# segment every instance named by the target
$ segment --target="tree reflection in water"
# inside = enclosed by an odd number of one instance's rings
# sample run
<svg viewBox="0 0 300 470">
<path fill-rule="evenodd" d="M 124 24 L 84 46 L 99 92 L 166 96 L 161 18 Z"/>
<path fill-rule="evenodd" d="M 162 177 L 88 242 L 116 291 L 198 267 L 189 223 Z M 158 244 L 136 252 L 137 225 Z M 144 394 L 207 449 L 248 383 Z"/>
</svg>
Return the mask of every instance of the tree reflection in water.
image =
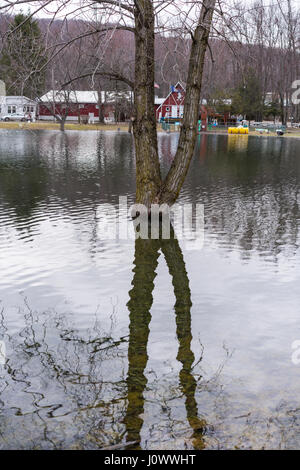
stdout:
<svg viewBox="0 0 300 470">
<path fill-rule="evenodd" d="M 26 306 L 20 317 L 20 323 L 24 321 L 24 326 L 15 334 L 10 334 L 2 311 L 1 333 L 7 347 L 7 360 L 4 368 L 0 370 L 0 449 L 28 449 L 101 448 L 121 441 L 123 432 L 122 418 L 125 413 L 124 395 L 126 386 L 123 370 L 125 366 L 127 337 L 113 338 L 113 321 L 110 331 L 104 332 L 97 318 L 91 328 L 79 329 L 73 325 L 70 315 L 53 312 L 33 312 L 26 302 Z"/>
<path fill-rule="evenodd" d="M 126 365 L 126 348 L 128 337 L 114 338 L 114 321 L 109 331 L 104 333 L 97 319 L 91 328 L 79 331 L 72 324 L 67 315 L 59 314 L 52 311 L 41 313 L 33 312 L 26 301 L 23 313 L 24 326 L 15 334 L 11 334 L 2 311 L 1 336 L 6 341 L 8 354 L 5 368 L 0 371 L 2 382 L 0 393 L 0 413 L 2 418 L 0 426 L 0 448 L 107 448 L 116 447 L 141 449 L 141 430 L 144 423 L 143 418 L 147 380 L 144 374 L 148 359 L 147 347 L 151 317 L 150 311 L 153 301 L 154 282 L 160 250 L 164 255 L 172 281 L 176 300 L 175 307 L 176 329 L 179 346 L 177 360 L 182 364 L 179 376 L 180 391 L 185 403 L 186 415 L 192 434 L 190 442 L 194 449 L 204 449 L 205 420 L 199 418 L 195 396 L 197 383 L 191 370 L 195 359 L 191 347 L 191 294 L 183 254 L 173 232 L 171 240 L 135 240 L 134 275 L 128 305 L 130 315 L 127 380 L 125 375 Z"/>
<path fill-rule="evenodd" d="M 151 317 L 150 311 L 153 301 L 152 293 L 154 288 L 154 282 L 160 249 L 164 255 L 173 284 L 176 301 L 175 305 L 176 331 L 179 344 L 177 359 L 183 365 L 180 374 L 180 385 L 185 398 L 185 403 L 187 418 L 193 433 L 193 445 L 195 449 L 202 449 L 204 445 L 203 435 L 206 423 L 198 417 L 197 403 L 195 399 L 196 381 L 192 373 L 192 367 L 195 358 L 191 348 L 191 295 L 188 278 L 182 252 L 173 231 L 170 240 L 147 240 L 137 239 L 135 245 L 134 276 L 128 306 L 130 313 L 130 328 L 128 355 L 129 368 L 127 380 L 128 392 L 128 406 L 125 420 L 128 442 L 135 441 L 139 445 L 141 439 L 140 434 L 143 423 L 142 415 L 144 411 L 144 393 L 147 381 L 144 374 L 148 359 L 147 347 Z"/>
</svg>

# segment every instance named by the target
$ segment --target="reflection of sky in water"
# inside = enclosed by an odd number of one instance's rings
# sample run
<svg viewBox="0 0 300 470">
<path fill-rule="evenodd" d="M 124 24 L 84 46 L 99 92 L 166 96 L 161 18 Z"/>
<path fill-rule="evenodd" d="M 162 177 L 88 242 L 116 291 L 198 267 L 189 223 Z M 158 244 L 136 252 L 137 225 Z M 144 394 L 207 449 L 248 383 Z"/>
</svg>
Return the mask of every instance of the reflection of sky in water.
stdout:
<svg viewBox="0 0 300 470">
<path fill-rule="evenodd" d="M 291 342 L 300 338 L 299 315 L 299 188 L 300 170 L 298 141 L 264 137 L 235 139 L 214 135 L 200 137 L 192 166 L 180 197 L 180 202 L 201 202 L 205 208 L 205 244 L 201 251 L 183 251 L 191 292 L 192 349 L 197 360 L 203 348 L 202 374 L 207 387 L 197 389 L 196 394 L 199 412 L 208 422 L 207 446 L 278 446 L 283 434 L 288 446 L 299 447 L 297 410 L 298 409 L 299 369 L 291 363 Z M 15 341 L 27 320 L 24 297 L 35 314 L 33 325 L 41 336 L 42 320 L 47 326 L 47 342 L 59 357 L 61 336 L 54 320 L 55 315 L 66 314 L 65 320 L 84 336 L 97 317 L 102 331 L 108 331 L 113 317 L 114 339 L 128 336 L 128 302 L 133 276 L 134 242 L 120 242 L 99 239 L 97 211 L 102 203 L 117 204 L 119 195 L 127 195 L 131 204 L 135 198 L 134 161 L 131 138 L 127 133 L 67 132 L 63 135 L 56 132 L 2 132 L 0 142 L 0 264 L 1 268 L 0 295 L 4 309 L 4 322 Z M 141 434 L 144 445 L 155 448 L 161 436 L 167 436 L 176 448 L 182 448 L 189 431 L 185 416 L 184 399 L 178 391 L 178 374 L 181 369 L 180 361 L 176 360 L 178 348 L 174 310 L 175 297 L 165 258 L 162 254 L 158 258 L 148 343 L 147 385 Z M 178 136 L 161 134 L 159 140 L 163 171 L 167 169 L 175 152 Z M 101 373 L 105 376 L 126 374 L 126 342 L 121 359 L 110 358 Z M 64 398 L 68 392 L 54 383 L 44 401 L 52 403 L 65 401 L 65 410 L 80 399 Z M 25 410 L 32 410 L 32 402 L 23 395 L 17 383 L 10 383 Z M 13 429 L 19 423 L 13 412 L 14 400 L 11 396 L 5 416 Z M 43 385 L 33 379 L 36 389 L 51 381 L 36 356 L 36 366 L 45 377 Z M 37 425 L 33 414 L 23 419 L 24 426 L 34 430 Z M 219 377 L 214 375 L 226 357 L 226 347 L 232 354 Z M 168 428 L 167 409 L 169 405 L 174 425 L 174 440 Z M 79 426 L 80 419 L 68 414 L 65 425 Z M 173 388 L 178 395 L 173 404 L 163 402 Z M 120 386 L 102 393 L 109 398 L 122 392 Z M 82 362 L 91 352 L 88 346 L 82 346 Z M 85 402 L 96 398 L 85 388 Z M 103 413 L 103 426 L 110 427 L 110 418 Z M 71 341 L 68 352 L 73 361 L 75 356 Z M 119 407 L 114 416 L 123 415 L 120 402 Z M 43 415 L 50 428 L 54 422 Z M 8 341 L 8 353 L 15 354 Z M 106 445 L 115 441 L 104 438 Z M 23 362 L 16 353 L 15 361 Z M 70 435 L 64 442 L 73 442 Z"/>
</svg>

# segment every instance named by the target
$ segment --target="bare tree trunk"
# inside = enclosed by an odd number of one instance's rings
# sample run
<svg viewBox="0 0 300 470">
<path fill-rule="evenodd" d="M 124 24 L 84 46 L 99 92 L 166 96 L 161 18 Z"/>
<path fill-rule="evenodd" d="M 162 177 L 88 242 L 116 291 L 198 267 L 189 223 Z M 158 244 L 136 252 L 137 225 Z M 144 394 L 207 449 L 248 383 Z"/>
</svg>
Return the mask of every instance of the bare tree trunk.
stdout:
<svg viewBox="0 0 300 470">
<path fill-rule="evenodd" d="M 285 117 L 284 102 L 284 98 L 281 92 L 280 94 L 280 110 L 281 124 L 284 125 L 285 125 Z"/>
<path fill-rule="evenodd" d="M 104 117 L 102 101 L 102 93 L 101 88 L 99 85 L 98 97 L 98 101 L 99 119 L 99 123 L 104 123 Z"/>
<path fill-rule="evenodd" d="M 60 131 L 64 131 L 65 129 L 65 119 L 61 119 L 60 122 Z"/>
<path fill-rule="evenodd" d="M 136 202 L 146 205 L 149 208 L 154 201 L 159 191 L 161 184 L 160 167 L 158 153 L 154 98 L 154 14 L 152 0 L 135 0 L 135 7 L 134 11 L 135 19 L 135 77 L 134 96 L 135 118 L 133 124 L 136 158 Z"/>
<path fill-rule="evenodd" d="M 192 44 L 186 90 L 184 114 L 177 151 L 173 162 L 159 194 L 159 203 L 173 204 L 176 200 L 179 194 L 187 173 L 194 151 L 197 133 L 197 127 L 201 89 L 205 55 L 207 47 L 216 0 L 203 0 L 203 2 L 197 27 L 192 38 Z"/>
</svg>

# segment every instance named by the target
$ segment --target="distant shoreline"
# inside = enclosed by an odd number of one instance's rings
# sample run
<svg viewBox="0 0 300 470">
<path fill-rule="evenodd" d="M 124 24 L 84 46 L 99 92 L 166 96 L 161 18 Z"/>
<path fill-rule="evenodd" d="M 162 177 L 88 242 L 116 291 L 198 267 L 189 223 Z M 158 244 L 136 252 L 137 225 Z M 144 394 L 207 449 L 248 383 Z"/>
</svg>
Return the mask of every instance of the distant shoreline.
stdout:
<svg viewBox="0 0 300 470">
<path fill-rule="evenodd" d="M 50 122 L 40 121 L 28 123 L 29 122 L 6 122 L 0 121 L 0 129 L 4 129 L 9 130 L 9 129 L 20 130 L 60 130 L 60 123 L 56 122 Z M 123 123 L 109 124 L 83 124 L 66 122 L 65 126 L 65 130 L 76 130 L 85 131 L 90 130 L 97 131 L 110 130 L 117 131 L 119 130 L 128 132 L 128 127 L 129 127 L 127 122 Z"/>
<path fill-rule="evenodd" d="M 128 132 L 129 122 L 112 124 L 87 124 L 71 123 L 69 122 L 65 124 L 65 130 L 84 131 L 103 131 Z M 39 121 L 34 123 L 8 122 L 0 122 L 0 130 L 60 130 L 60 124 L 55 122 L 49 122 Z M 289 130 L 282 136 L 277 136 L 274 132 L 266 133 L 260 133 L 256 131 L 250 131 L 248 136 L 288 138 L 300 138 L 300 129 L 298 130 Z M 228 135 L 226 130 L 211 130 L 209 131 L 203 131 L 198 135 Z M 162 129 L 161 123 L 157 127 L 158 133 L 169 133 Z M 246 136 L 237 134 L 231 135 L 232 136 L 245 138 Z M 179 132 L 171 127 L 170 133 L 177 133 Z"/>
<path fill-rule="evenodd" d="M 81 124 L 74 122 L 73 123 L 67 122 L 64 128 L 65 130 L 88 131 L 113 131 L 117 132 L 120 131 L 124 132 L 128 132 L 130 123 L 126 122 L 107 124 Z M 0 129 L 13 130 L 60 130 L 60 123 L 56 122 L 44 121 L 38 121 L 33 123 L 23 122 L 6 122 L 0 121 Z M 157 125 L 158 132 L 167 132 L 162 129 L 161 124 Z M 170 132 L 174 133 L 179 131 L 172 128 Z"/>
</svg>

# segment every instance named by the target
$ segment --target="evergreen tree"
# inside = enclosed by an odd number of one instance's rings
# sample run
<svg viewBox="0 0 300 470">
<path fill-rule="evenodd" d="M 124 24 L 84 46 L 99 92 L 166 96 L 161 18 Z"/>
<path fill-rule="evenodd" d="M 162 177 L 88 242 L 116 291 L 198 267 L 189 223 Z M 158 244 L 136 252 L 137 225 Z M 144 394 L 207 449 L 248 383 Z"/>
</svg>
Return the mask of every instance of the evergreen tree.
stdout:
<svg viewBox="0 0 300 470">
<path fill-rule="evenodd" d="M 274 99 L 269 103 L 265 104 L 264 111 L 264 116 L 269 119 L 271 116 L 274 120 L 275 123 L 275 121 L 277 116 L 280 116 L 280 104 L 278 99 Z"/>
<path fill-rule="evenodd" d="M 39 71 L 45 63 L 47 59 L 40 29 L 37 22 L 28 14 L 19 13 L 14 18 L 8 30 L 6 39 L 3 45 L 2 52 L 0 58 L 0 76 L 6 83 L 7 94 L 12 95 L 23 95 L 31 98 L 35 98 L 43 91 L 45 79 L 45 70 Z"/>
<path fill-rule="evenodd" d="M 258 121 L 262 120 L 264 108 L 264 101 L 259 79 L 253 69 L 248 69 L 245 75 L 245 79 L 240 85 L 233 93 L 232 106 L 232 112 L 236 114 L 240 114 L 244 116 L 249 120 L 254 119 Z"/>
</svg>

